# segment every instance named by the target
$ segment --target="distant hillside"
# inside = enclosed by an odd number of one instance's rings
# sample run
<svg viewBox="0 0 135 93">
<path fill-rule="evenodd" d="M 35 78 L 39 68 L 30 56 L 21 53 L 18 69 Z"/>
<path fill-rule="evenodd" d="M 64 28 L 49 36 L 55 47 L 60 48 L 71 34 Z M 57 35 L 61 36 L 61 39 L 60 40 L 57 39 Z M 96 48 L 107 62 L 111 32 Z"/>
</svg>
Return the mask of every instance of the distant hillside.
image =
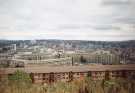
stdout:
<svg viewBox="0 0 135 93">
<path fill-rule="evenodd" d="M 58 45 L 62 44 L 67 45 L 69 45 L 74 48 L 78 47 L 81 48 L 134 48 L 135 46 L 135 40 L 123 41 L 91 41 L 75 40 L 36 40 L 36 43 L 34 43 L 35 45 L 38 44 L 38 45 L 41 44 L 39 45 L 45 44 Z M 0 47 L 2 47 L 12 44 L 17 44 L 17 46 L 21 44 L 22 43 L 24 43 L 28 45 L 32 45 L 32 40 L 0 40 Z"/>
</svg>

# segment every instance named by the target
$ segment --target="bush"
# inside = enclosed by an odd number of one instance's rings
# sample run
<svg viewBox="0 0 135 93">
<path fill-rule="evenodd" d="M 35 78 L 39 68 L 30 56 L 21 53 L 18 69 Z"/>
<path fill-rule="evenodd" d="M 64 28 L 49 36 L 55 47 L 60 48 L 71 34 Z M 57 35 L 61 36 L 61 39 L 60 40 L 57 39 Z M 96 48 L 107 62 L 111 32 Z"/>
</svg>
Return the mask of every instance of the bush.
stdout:
<svg viewBox="0 0 135 93">
<path fill-rule="evenodd" d="M 19 87 L 27 87 L 31 85 L 32 83 L 32 81 L 29 75 L 29 74 L 26 73 L 22 71 L 17 70 L 14 74 L 9 76 L 8 79 L 9 79 L 9 83 L 12 85 L 17 85 Z"/>
</svg>

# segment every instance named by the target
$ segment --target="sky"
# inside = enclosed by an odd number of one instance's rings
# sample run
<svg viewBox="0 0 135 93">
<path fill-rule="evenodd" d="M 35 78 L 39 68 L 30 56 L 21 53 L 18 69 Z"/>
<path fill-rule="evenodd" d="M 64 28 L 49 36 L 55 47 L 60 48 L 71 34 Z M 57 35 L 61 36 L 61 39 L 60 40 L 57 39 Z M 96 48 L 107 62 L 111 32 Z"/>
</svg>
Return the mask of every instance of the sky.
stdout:
<svg viewBox="0 0 135 93">
<path fill-rule="evenodd" d="M 85 40 L 112 41 L 131 40 L 135 40 L 135 0 L 0 0 L 0 39 L 24 40 L 29 39 L 33 40 L 34 39 L 54 39 L 75 40 Z"/>
</svg>

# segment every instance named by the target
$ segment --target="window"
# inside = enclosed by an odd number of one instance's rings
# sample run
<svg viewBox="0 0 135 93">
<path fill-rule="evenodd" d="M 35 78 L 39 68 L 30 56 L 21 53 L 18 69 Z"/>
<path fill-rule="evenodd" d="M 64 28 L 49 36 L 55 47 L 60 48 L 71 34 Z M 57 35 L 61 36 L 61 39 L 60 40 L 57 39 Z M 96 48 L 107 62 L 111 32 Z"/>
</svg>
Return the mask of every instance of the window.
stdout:
<svg viewBox="0 0 135 93">
<path fill-rule="evenodd" d="M 84 75 L 84 73 L 79 73 L 82 75 Z"/>
<path fill-rule="evenodd" d="M 63 73 L 63 76 L 65 76 L 65 73 Z"/>
</svg>

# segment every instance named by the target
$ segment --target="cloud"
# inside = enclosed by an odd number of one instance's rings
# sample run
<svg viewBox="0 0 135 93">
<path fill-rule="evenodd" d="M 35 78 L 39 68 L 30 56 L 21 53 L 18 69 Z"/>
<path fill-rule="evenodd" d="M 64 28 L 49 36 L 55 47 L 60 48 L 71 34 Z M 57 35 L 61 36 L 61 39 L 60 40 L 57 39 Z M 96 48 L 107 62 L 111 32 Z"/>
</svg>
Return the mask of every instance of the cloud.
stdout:
<svg viewBox="0 0 135 93">
<path fill-rule="evenodd" d="M 107 5 L 119 5 L 117 6 L 122 5 L 128 5 L 132 3 L 132 0 L 103 0 L 102 4 Z"/>
<path fill-rule="evenodd" d="M 0 0 L 0 37 L 7 39 L 36 39 L 41 38 L 45 39 L 49 38 L 54 39 L 73 39 L 94 40 L 124 40 L 135 39 L 134 25 L 135 21 L 135 12 L 134 14 L 135 5 L 134 0 L 81 0 Z"/>
</svg>

